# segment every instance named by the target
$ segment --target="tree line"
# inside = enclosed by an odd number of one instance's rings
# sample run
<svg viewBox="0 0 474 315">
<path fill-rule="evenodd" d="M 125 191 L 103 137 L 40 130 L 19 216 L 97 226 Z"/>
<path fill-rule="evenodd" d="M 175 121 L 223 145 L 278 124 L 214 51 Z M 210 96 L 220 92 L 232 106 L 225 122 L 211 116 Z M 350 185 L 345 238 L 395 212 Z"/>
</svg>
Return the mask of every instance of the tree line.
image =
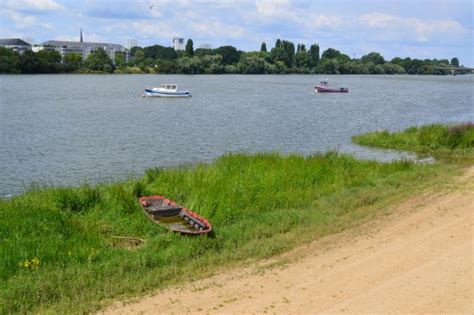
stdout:
<svg viewBox="0 0 474 315">
<path fill-rule="evenodd" d="M 215 49 L 194 49 L 193 42 L 190 38 L 186 44 L 184 51 L 176 51 L 171 47 L 156 45 L 145 47 L 133 47 L 130 52 L 130 59 L 127 63 L 123 54 L 117 53 L 113 62 L 103 49 L 99 49 L 89 55 L 87 59 L 83 60 L 80 54 L 71 53 L 62 58 L 57 51 L 26 51 L 22 54 L 0 47 L 0 73 L 71 73 L 75 72 L 128 73 L 200 74 L 335 74 L 428 74 L 441 75 L 450 73 L 448 66 L 460 67 L 458 58 L 446 59 L 427 59 L 423 60 L 397 57 L 387 61 L 379 52 L 372 52 L 359 58 L 352 58 L 336 49 L 328 48 L 320 54 L 319 44 L 311 44 L 308 49 L 305 44 L 295 44 L 286 40 L 277 39 L 273 48 L 268 50 L 265 42 L 262 43 L 259 51 L 244 52 L 232 46 L 222 46 Z"/>
</svg>

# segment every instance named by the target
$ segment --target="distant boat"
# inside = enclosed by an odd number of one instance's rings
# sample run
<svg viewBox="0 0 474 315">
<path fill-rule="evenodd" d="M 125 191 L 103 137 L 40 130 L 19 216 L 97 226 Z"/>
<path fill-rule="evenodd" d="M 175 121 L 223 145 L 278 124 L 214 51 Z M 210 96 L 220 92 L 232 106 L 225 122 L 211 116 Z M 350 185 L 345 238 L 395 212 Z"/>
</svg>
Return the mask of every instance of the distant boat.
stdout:
<svg viewBox="0 0 474 315">
<path fill-rule="evenodd" d="M 191 95 L 189 91 L 178 91 L 178 86 L 175 84 L 162 84 L 161 86 L 157 87 L 147 87 L 145 88 L 143 96 L 146 97 L 146 96 L 151 97 L 166 97 L 170 98 L 185 97 L 191 97 Z"/>
<path fill-rule="evenodd" d="M 346 93 L 350 90 L 348 88 L 338 87 L 329 87 L 327 81 L 321 81 L 320 84 L 315 86 L 314 88 L 316 93 L 339 92 L 342 93 Z"/>
<path fill-rule="evenodd" d="M 146 214 L 152 221 L 161 225 L 175 232 L 187 235 L 196 235 L 205 234 L 211 232 L 212 227 L 208 220 L 202 217 L 190 210 L 181 206 L 163 196 L 155 195 L 153 196 L 146 196 L 139 198 L 139 203 Z"/>
</svg>

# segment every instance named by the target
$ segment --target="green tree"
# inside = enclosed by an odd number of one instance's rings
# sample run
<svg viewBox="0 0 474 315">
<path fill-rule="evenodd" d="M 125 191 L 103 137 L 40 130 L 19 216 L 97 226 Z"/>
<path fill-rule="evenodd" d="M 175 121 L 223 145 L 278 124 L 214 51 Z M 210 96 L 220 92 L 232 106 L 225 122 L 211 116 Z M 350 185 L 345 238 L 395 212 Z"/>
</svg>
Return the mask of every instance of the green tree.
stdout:
<svg viewBox="0 0 474 315">
<path fill-rule="evenodd" d="M 300 46 L 300 51 L 296 53 L 295 60 L 297 68 L 298 67 L 308 67 L 311 65 L 310 60 L 310 56 L 306 51 L 301 49 L 301 47 Z M 304 44 L 303 47 L 304 49 Z"/>
<path fill-rule="evenodd" d="M 320 50 L 319 45 L 315 44 L 311 45 L 308 53 L 309 55 L 310 65 L 311 67 L 315 67 L 319 64 L 320 56 Z"/>
<path fill-rule="evenodd" d="M 450 63 L 451 65 L 451 66 L 455 67 L 459 67 L 459 62 L 458 58 L 454 57 L 455 58 L 452 58 Z"/>
<path fill-rule="evenodd" d="M 401 74 L 405 73 L 405 69 L 399 65 L 387 62 L 383 64 L 384 73 L 387 74 Z"/>
<path fill-rule="evenodd" d="M 186 54 L 190 57 L 192 57 L 194 54 L 193 42 L 192 39 L 188 39 L 185 47 Z"/>
<path fill-rule="evenodd" d="M 281 45 L 282 44 L 278 45 L 271 49 L 270 55 L 271 53 L 271 58 L 274 64 L 275 64 L 278 62 L 280 62 L 285 63 L 286 59 L 286 55 L 287 56 L 285 51 Z"/>
<path fill-rule="evenodd" d="M 370 61 L 365 65 L 369 68 L 368 69 L 370 74 L 383 74 L 385 73 L 384 68 L 383 66 L 379 64 L 375 64 L 374 62 Z"/>
<path fill-rule="evenodd" d="M 160 73 L 170 74 L 179 72 L 178 71 L 177 66 L 177 61 L 173 59 L 161 59 L 163 60 L 158 60 L 156 61 L 157 65 L 156 69 L 155 67 L 155 72 Z"/>
<path fill-rule="evenodd" d="M 218 54 L 214 51 L 216 50 L 203 48 L 199 48 L 194 51 L 194 56 L 202 57 L 208 55 L 215 55 Z"/>
<path fill-rule="evenodd" d="M 275 64 L 275 71 L 274 73 L 282 74 L 287 73 L 287 69 L 288 70 L 284 62 L 280 61 L 276 61 Z"/>
<path fill-rule="evenodd" d="M 341 53 L 341 55 L 340 53 L 336 59 L 339 64 L 341 64 L 346 63 L 351 61 L 350 57 L 348 55 Z"/>
<path fill-rule="evenodd" d="M 84 63 L 87 68 L 91 70 L 98 71 L 109 72 L 109 73 L 113 72 L 114 68 L 114 66 L 112 60 L 102 48 L 100 48 L 95 51 L 89 54 L 87 58 Z"/>
<path fill-rule="evenodd" d="M 339 74 L 339 65 L 336 60 L 337 59 L 322 58 L 320 63 L 319 63 L 317 71 L 320 73 L 329 74 Z"/>
<path fill-rule="evenodd" d="M 340 56 L 341 54 L 341 52 L 337 50 L 332 48 L 329 48 L 323 52 L 321 56 L 321 59 L 334 59 Z"/>
<path fill-rule="evenodd" d="M 138 46 L 135 46 L 131 48 L 130 51 L 130 56 L 133 57 L 134 57 L 136 52 L 140 50 L 141 51 L 143 51 L 143 48 Z"/>
<path fill-rule="evenodd" d="M 191 57 L 193 58 L 187 57 L 183 57 L 178 59 L 177 64 L 178 71 L 185 74 L 199 74 L 203 72 L 202 65 L 200 58 L 196 57 Z"/>
<path fill-rule="evenodd" d="M 266 69 L 265 65 L 266 61 L 262 58 L 256 57 L 245 57 L 240 61 L 238 65 L 238 69 L 240 73 L 247 74 L 261 74 L 265 73 L 265 69 Z"/>
<path fill-rule="evenodd" d="M 124 68 L 126 65 L 125 57 L 123 53 L 119 52 L 116 52 L 115 55 L 114 62 L 116 67 L 120 68 Z"/>
<path fill-rule="evenodd" d="M 18 67 L 21 73 L 40 73 L 41 69 L 40 63 L 38 58 L 36 54 L 32 51 L 28 50 L 21 54 L 18 63 Z"/>
<path fill-rule="evenodd" d="M 224 67 L 222 64 L 222 56 L 218 55 L 206 55 L 200 58 L 201 61 L 201 65 L 205 73 L 212 74 L 216 74 L 225 72 L 224 71 Z"/>
<path fill-rule="evenodd" d="M 42 50 L 36 53 L 39 63 L 39 68 L 38 72 L 43 73 L 55 73 L 60 72 L 62 68 L 61 61 L 62 60 L 61 56 L 58 51 L 52 50 Z"/>
<path fill-rule="evenodd" d="M 159 45 L 152 45 L 154 46 L 149 46 L 144 48 L 143 50 L 144 56 L 145 59 L 149 58 L 154 59 L 176 59 L 178 56 L 177 52 L 171 47 L 166 47 Z M 140 53 L 138 49 L 135 54 L 135 56 Z"/>
<path fill-rule="evenodd" d="M 80 68 L 81 68 L 83 60 L 82 59 L 82 55 L 78 53 L 69 53 L 64 56 L 63 61 L 66 66 L 67 71 L 70 72 L 76 71 Z"/>
<path fill-rule="evenodd" d="M 260 52 L 267 52 L 267 47 L 265 42 L 262 42 L 260 50 Z"/>
<path fill-rule="evenodd" d="M 289 41 L 277 39 L 275 46 L 271 51 L 271 58 L 274 63 L 278 62 L 279 61 L 284 63 L 286 67 L 293 67 L 295 63 L 295 47 L 293 43 Z"/>
<path fill-rule="evenodd" d="M 361 57 L 361 62 L 365 64 L 372 62 L 376 65 L 383 64 L 385 63 L 383 56 L 379 55 L 381 54 L 376 52 L 372 52 L 368 54 Z"/>
<path fill-rule="evenodd" d="M 133 55 L 133 59 L 136 65 L 144 61 L 145 57 L 145 55 L 143 49 L 139 48 L 135 50 Z"/>
<path fill-rule="evenodd" d="M 277 39 L 275 43 L 275 48 L 282 48 L 282 43 L 280 39 Z"/>
<path fill-rule="evenodd" d="M 18 73 L 19 71 L 18 65 L 19 63 L 20 55 L 16 52 L 10 49 L 4 48 L 5 47 L 0 47 L 0 73 Z"/>
<path fill-rule="evenodd" d="M 222 64 L 225 65 L 234 64 L 238 62 L 240 58 L 241 52 L 238 51 L 235 47 L 231 46 L 224 46 L 217 48 L 215 51 L 216 53 L 222 56 Z"/>
</svg>

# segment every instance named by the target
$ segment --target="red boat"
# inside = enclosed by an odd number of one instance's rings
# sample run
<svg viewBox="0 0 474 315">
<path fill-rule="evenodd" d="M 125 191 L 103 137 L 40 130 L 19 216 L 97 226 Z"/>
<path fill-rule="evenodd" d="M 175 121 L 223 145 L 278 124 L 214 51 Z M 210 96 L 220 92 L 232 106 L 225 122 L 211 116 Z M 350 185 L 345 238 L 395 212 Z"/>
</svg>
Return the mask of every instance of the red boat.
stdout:
<svg viewBox="0 0 474 315">
<path fill-rule="evenodd" d="M 159 224 L 175 232 L 187 235 L 196 235 L 205 234 L 211 232 L 212 227 L 208 220 L 200 216 L 194 212 L 177 204 L 174 202 L 162 196 L 155 195 L 153 196 L 147 196 L 139 198 L 139 202 L 146 215 L 154 222 Z"/>
<path fill-rule="evenodd" d="M 347 88 L 339 87 L 341 88 L 330 87 L 328 86 L 328 82 L 326 81 L 321 81 L 320 84 L 315 86 L 315 92 L 318 93 L 336 92 L 343 93 L 347 93 L 349 89 Z"/>
</svg>

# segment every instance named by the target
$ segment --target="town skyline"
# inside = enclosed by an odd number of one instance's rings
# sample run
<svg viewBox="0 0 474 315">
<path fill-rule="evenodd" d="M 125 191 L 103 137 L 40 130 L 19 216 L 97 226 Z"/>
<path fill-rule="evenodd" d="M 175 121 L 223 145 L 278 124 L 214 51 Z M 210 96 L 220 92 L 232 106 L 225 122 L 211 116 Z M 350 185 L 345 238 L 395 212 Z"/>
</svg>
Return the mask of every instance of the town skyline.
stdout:
<svg viewBox="0 0 474 315">
<path fill-rule="evenodd" d="M 78 41 L 81 26 L 85 41 L 116 43 L 127 47 L 129 39 L 134 39 L 142 47 L 156 44 L 172 47 L 172 37 L 192 38 L 196 48 L 205 43 L 214 47 L 230 45 L 245 51 L 258 50 L 262 41 L 272 48 L 277 38 L 285 39 L 298 43 L 310 44 L 316 42 L 320 45 L 321 49 L 336 48 L 352 57 L 358 58 L 372 51 L 378 51 L 388 59 L 398 56 L 423 59 L 430 58 L 438 59 L 456 57 L 466 66 L 473 66 L 472 41 L 473 35 L 472 2 L 463 0 L 446 1 L 432 0 L 418 1 L 414 4 L 404 1 L 389 1 L 382 3 L 371 0 L 363 0 L 357 8 L 346 1 L 334 1 L 330 7 L 321 7 L 321 1 L 244 1 L 239 3 L 226 1 L 132 1 L 120 0 L 110 3 L 92 0 L 80 4 L 72 1 L 46 0 L 26 0 L 22 1 L 2 0 L 0 11 L 2 22 L 0 26 L 0 37 L 31 39 L 37 44 L 50 40 L 65 40 Z"/>
</svg>

